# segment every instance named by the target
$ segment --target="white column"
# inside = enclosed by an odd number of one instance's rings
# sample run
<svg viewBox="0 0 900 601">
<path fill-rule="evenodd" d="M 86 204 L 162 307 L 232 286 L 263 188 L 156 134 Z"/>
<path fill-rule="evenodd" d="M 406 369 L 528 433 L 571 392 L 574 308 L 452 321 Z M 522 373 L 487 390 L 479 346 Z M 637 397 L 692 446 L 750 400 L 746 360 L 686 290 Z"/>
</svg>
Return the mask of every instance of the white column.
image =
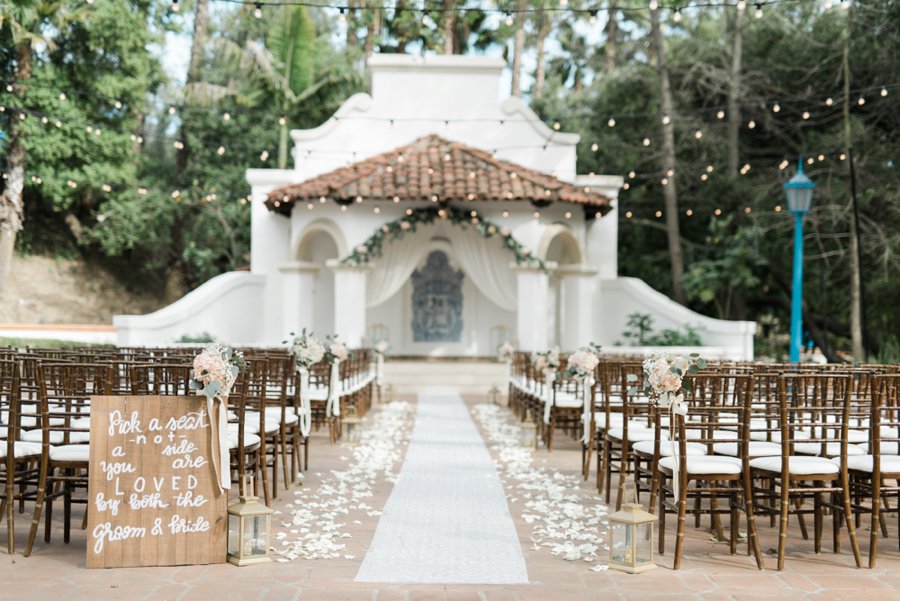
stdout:
<svg viewBox="0 0 900 601">
<path fill-rule="evenodd" d="M 365 336 L 366 326 L 366 282 L 368 267 L 343 265 L 339 260 L 331 260 L 326 264 L 334 271 L 334 331 L 338 338 L 349 347 L 360 347 Z"/>
<path fill-rule="evenodd" d="M 563 302 L 559 316 L 561 339 L 560 344 L 563 351 L 574 351 L 592 341 L 593 331 L 594 298 L 597 270 L 585 265 L 566 265 L 558 268 L 557 273 L 560 277 Z"/>
<path fill-rule="evenodd" d="M 548 345 L 548 333 L 547 329 L 549 305 L 549 281 L 548 274 L 540 268 L 512 265 L 517 275 L 517 329 L 518 349 L 529 352 L 546 350 Z M 555 267 L 555 264 L 548 264 L 548 268 Z"/>
<path fill-rule="evenodd" d="M 279 266 L 282 284 L 283 324 L 282 328 L 285 337 L 291 332 L 298 334 L 305 328 L 312 330 L 314 325 L 315 279 L 320 268 L 318 264 L 301 261 L 284 263 Z"/>
</svg>

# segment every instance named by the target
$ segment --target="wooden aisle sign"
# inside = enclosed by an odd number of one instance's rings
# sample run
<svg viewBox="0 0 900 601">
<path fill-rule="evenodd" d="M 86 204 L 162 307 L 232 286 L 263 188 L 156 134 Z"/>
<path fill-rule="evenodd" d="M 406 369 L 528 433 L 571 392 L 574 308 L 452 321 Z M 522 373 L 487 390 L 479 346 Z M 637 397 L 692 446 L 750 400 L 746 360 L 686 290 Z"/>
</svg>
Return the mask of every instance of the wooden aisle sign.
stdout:
<svg viewBox="0 0 900 601">
<path fill-rule="evenodd" d="M 92 397 L 88 502 L 88 540 L 86 566 L 90 568 L 179 565 L 221 563 L 226 560 L 226 531 L 227 493 L 219 493 L 211 457 L 211 431 L 205 396 L 116 396 L 112 397 Z"/>
</svg>

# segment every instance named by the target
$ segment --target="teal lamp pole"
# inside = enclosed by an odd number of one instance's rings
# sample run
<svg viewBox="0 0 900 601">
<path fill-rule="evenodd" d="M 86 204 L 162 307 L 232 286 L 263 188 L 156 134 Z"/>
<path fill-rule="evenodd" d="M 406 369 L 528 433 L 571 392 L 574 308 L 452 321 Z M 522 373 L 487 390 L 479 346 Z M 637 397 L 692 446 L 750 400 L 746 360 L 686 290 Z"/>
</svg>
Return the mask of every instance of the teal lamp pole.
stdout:
<svg viewBox="0 0 900 601">
<path fill-rule="evenodd" d="M 813 192 L 816 185 L 803 173 L 802 156 L 798 163 L 798 172 L 784 186 L 789 211 L 795 216 L 793 273 L 791 312 L 790 362 L 799 362 L 802 343 L 802 302 L 803 268 L 803 220 L 805 215 L 811 208 Z"/>
</svg>

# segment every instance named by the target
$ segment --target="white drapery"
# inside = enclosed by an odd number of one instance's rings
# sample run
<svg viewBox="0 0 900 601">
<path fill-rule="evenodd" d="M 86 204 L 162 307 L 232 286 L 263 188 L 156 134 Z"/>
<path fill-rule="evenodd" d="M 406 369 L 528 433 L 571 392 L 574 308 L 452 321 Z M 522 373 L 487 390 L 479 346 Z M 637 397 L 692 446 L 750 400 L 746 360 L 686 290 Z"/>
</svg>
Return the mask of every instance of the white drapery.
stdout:
<svg viewBox="0 0 900 601">
<path fill-rule="evenodd" d="M 485 238 L 472 229 L 450 225 L 443 228 L 443 232 L 448 238 L 462 268 L 482 294 L 498 306 L 507 311 L 515 311 L 517 307 L 515 273 L 509 266 L 515 257 L 503 246 L 500 237 Z"/>
<path fill-rule="evenodd" d="M 411 275 L 427 250 L 436 228 L 430 225 L 418 225 L 415 233 L 407 233 L 402 238 L 386 243 L 382 249 L 382 254 L 373 264 L 368 274 L 366 292 L 366 307 L 370 308 L 382 304 L 390 298 L 401 288 Z"/>
<path fill-rule="evenodd" d="M 411 233 L 388 243 L 383 247 L 381 256 L 373 264 L 367 278 L 366 304 L 368 308 L 382 304 L 393 296 L 409 278 L 429 248 L 435 235 L 444 236 L 450 243 L 454 254 L 465 274 L 485 297 L 504 310 L 515 311 L 517 307 L 515 272 L 508 267 L 515 257 L 503 246 L 500 237 L 486 239 L 474 230 L 447 223 L 439 223 L 434 225 L 419 225 L 415 233 Z"/>
</svg>

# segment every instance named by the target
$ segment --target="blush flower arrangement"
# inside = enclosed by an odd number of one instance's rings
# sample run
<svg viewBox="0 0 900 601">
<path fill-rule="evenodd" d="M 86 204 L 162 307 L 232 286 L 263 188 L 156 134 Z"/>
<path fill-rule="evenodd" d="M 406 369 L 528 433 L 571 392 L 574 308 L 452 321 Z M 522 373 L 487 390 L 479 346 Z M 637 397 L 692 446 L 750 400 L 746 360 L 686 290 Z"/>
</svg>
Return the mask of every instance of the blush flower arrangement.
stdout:
<svg viewBox="0 0 900 601">
<path fill-rule="evenodd" d="M 568 356 L 566 374 L 567 376 L 586 377 L 593 374 L 599 362 L 600 346 L 594 343 L 590 343 Z"/>
<path fill-rule="evenodd" d="M 325 354 L 325 350 L 321 343 L 314 337 L 312 332 L 309 332 L 304 328 L 299 336 L 295 336 L 293 332 L 290 334 L 293 338 L 291 342 L 290 352 L 298 368 L 303 367 L 308 368 L 322 360 Z"/>
<path fill-rule="evenodd" d="M 688 357 L 657 354 L 643 361 L 643 376 L 642 391 L 662 409 L 671 409 L 673 413 L 680 415 L 687 415 L 688 409 L 684 396 L 686 392 L 691 392 L 691 380 L 685 376 L 696 374 L 699 370 L 707 367 L 707 362 L 695 352 Z"/>
<path fill-rule="evenodd" d="M 208 345 L 194 358 L 192 376 L 190 383 L 190 388 L 210 400 L 216 398 L 227 399 L 239 373 L 244 370 L 246 364 L 242 353 L 221 345 Z"/>
<path fill-rule="evenodd" d="M 553 347 L 547 351 L 534 353 L 532 360 L 535 369 L 539 371 L 543 371 L 547 369 L 552 369 L 556 370 L 560 367 L 561 363 L 560 351 L 558 347 Z"/>
<path fill-rule="evenodd" d="M 345 361 L 348 357 L 348 351 L 346 347 L 342 342 L 338 341 L 336 335 L 326 337 L 327 348 L 325 350 L 326 359 L 330 362 L 339 361 Z"/>
</svg>

